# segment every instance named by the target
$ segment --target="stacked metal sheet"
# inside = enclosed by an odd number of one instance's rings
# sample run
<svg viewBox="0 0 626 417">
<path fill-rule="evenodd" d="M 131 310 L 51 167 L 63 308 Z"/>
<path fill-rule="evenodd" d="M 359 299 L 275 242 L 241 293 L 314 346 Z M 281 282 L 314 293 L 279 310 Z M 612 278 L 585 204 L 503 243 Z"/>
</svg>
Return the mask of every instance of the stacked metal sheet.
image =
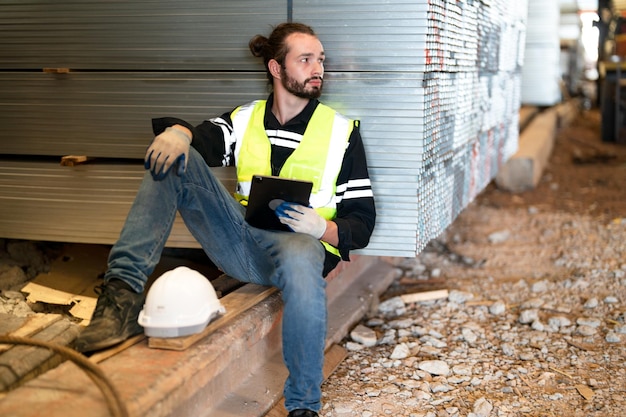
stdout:
<svg viewBox="0 0 626 417">
<path fill-rule="evenodd" d="M 350 117 L 360 119 L 379 212 L 378 223 L 370 245 L 359 253 L 374 255 L 414 256 L 433 238 L 438 236 L 495 175 L 499 167 L 516 151 L 521 72 L 525 31 L 526 3 L 501 0 L 306 1 L 230 2 L 188 0 L 176 3 L 160 0 L 94 4 L 84 0 L 59 5 L 43 0 L 26 3 L 0 0 L 0 70 L 0 154 L 21 155 L 21 161 L 0 162 L 0 237 L 114 243 L 141 176 L 141 163 L 100 165 L 101 158 L 140 159 L 150 138 L 150 117 L 173 115 L 197 122 L 267 93 L 263 68 L 248 55 L 247 39 L 290 16 L 314 26 L 328 54 L 324 101 Z M 83 154 L 99 158 L 84 167 L 60 167 L 57 163 L 22 158 Z M 168 246 L 197 246 L 178 222 Z M 70 73 L 37 72 L 43 68 L 70 68 Z"/>
<path fill-rule="evenodd" d="M 517 149 L 521 69 L 523 57 L 526 11 L 526 2 L 485 1 L 396 1 L 383 3 L 370 1 L 320 1 L 294 2 L 294 19 L 310 22 L 317 30 L 328 52 L 328 78 L 327 102 L 361 121 L 380 215 L 372 242 L 362 253 L 397 256 L 412 256 L 443 231 L 466 205 L 489 183 L 499 168 Z"/>
<path fill-rule="evenodd" d="M 561 65 L 560 60 L 561 54 L 559 32 L 560 11 L 559 2 L 548 2 L 540 0 L 529 0 L 527 30 L 525 52 L 525 63 L 522 73 L 522 102 L 529 105 L 544 106 L 551 106 L 561 101 Z"/>
<path fill-rule="evenodd" d="M 269 26 L 286 20 L 287 12 L 284 0 L 238 0 L 233 2 L 193 0 L 179 0 L 175 2 L 164 0 L 146 0 L 106 2 L 83 0 L 64 1 L 36 0 L 25 2 L 17 0 L 0 0 L 0 64 L 3 69 L 16 69 L 68 68 L 73 70 L 112 71 L 117 72 L 127 70 L 152 71 L 170 70 L 195 71 L 258 70 L 258 62 L 249 53 L 246 46 L 252 34 L 267 32 Z"/>
</svg>

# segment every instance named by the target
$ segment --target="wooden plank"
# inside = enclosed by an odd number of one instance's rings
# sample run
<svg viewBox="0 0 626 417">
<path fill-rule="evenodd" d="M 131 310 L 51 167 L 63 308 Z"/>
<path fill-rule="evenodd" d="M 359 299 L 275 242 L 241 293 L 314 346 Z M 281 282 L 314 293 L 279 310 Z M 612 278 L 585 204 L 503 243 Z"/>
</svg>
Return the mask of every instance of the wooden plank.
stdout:
<svg viewBox="0 0 626 417">
<path fill-rule="evenodd" d="M 333 345 L 326 351 L 323 372 L 325 382 L 331 374 L 336 370 L 339 365 L 347 356 L 347 350 L 339 345 Z M 283 417 L 288 414 L 284 406 L 284 396 L 269 412 L 265 414 L 265 417 Z"/>
<path fill-rule="evenodd" d="M 24 337 L 29 337 L 39 332 L 58 321 L 63 317 L 59 314 L 38 314 L 28 318 L 24 324 L 19 328 L 7 334 L 11 336 Z M 0 352 L 4 352 L 14 346 L 13 345 L 5 344 L 0 344 Z"/>
<path fill-rule="evenodd" d="M 63 362 L 65 360 L 48 349 L 43 349 L 40 347 L 18 345 L 0 355 L 0 391 L 10 390 L 32 378 L 41 374 Z M 63 320 L 57 320 L 32 336 L 33 339 L 50 342 L 59 345 L 67 345 L 73 341 L 77 336 L 79 332 L 79 326 L 72 324 L 68 319 Z"/>
<path fill-rule="evenodd" d="M 8 334 L 18 329 L 27 321 L 28 317 L 18 317 L 11 314 L 0 313 L 0 334 Z"/>
<path fill-rule="evenodd" d="M 243 312 L 250 308 L 277 291 L 275 287 L 268 287 L 252 284 L 247 284 L 219 300 L 226 309 L 226 314 L 219 317 L 208 325 L 202 332 L 183 337 L 169 338 L 161 338 L 149 337 L 148 344 L 150 348 L 177 350 L 184 350 L 199 340 L 205 337 L 216 330 L 226 325 L 233 319 Z"/>
<path fill-rule="evenodd" d="M 430 291 L 408 294 L 404 294 L 400 296 L 403 302 L 407 304 L 434 300 L 446 298 L 448 297 L 449 293 L 447 289 L 438 290 Z"/>
</svg>

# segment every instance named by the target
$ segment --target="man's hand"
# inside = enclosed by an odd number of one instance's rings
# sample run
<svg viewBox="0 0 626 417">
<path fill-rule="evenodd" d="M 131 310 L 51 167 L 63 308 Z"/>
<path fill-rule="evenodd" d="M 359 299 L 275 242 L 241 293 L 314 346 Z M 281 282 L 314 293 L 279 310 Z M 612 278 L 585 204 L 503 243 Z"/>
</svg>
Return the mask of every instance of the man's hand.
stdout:
<svg viewBox="0 0 626 417">
<path fill-rule="evenodd" d="M 185 172 L 191 140 L 189 136 L 181 130 L 171 127 L 167 127 L 162 133 L 155 137 L 152 143 L 148 149 L 144 161 L 144 167 L 150 171 L 154 179 L 158 181 L 164 179 L 173 165 L 178 162 L 177 174 L 180 176 Z"/>
<path fill-rule="evenodd" d="M 319 239 L 324 235 L 327 225 L 326 220 L 319 215 L 313 208 L 287 202 L 283 202 L 275 210 L 280 222 L 286 225 L 295 232 L 305 233 Z"/>
</svg>

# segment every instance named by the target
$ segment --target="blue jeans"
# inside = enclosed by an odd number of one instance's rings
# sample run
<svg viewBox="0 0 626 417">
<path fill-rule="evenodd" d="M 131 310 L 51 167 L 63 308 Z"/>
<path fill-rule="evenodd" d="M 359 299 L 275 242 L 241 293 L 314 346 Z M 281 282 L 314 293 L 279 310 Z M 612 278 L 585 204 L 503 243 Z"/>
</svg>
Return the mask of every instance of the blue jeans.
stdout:
<svg viewBox="0 0 626 417">
<path fill-rule="evenodd" d="M 200 155 L 191 148 L 186 172 L 180 177 L 171 171 L 163 181 L 154 181 L 147 170 L 119 239 L 110 252 L 108 269 L 104 279 L 117 278 L 127 282 L 138 292 L 143 291 L 148 277 L 158 263 L 178 210 L 189 230 L 215 265 L 227 274 L 241 281 L 276 287 L 280 290 L 284 305 L 282 329 L 283 355 L 289 374 L 284 388 L 285 406 L 288 411 L 301 408 L 317 411 L 321 408 L 322 371 L 327 321 L 325 281 L 322 275 L 325 255 L 325 249 L 318 240 L 306 234 L 260 230 L 249 226 L 244 219 L 245 208 L 239 204 L 212 173 Z"/>
</svg>

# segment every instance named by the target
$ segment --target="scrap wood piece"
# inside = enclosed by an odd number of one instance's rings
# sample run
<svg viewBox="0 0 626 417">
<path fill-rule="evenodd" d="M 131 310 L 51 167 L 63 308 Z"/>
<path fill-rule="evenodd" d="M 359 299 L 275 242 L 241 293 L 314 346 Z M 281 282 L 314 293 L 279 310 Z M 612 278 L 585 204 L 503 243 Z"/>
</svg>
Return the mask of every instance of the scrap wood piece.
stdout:
<svg viewBox="0 0 626 417">
<path fill-rule="evenodd" d="M 78 165 L 85 164 L 94 159 L 93 157 L 88 157 L 85 155 L 66 155 L 68 156 L 63 156 L 61 159 L 61 165 L 64 166 L 73 166 Z"/>
<path fill-rule="evenodd" d="M 274 287 L 269 287 L 252 284 L 248 284 L 229 294 L 219 300 L 226 309 L 226 313 L 208 324 L 202 332 L 186 336 L 171 338 L 166 338 L 150 337 L 148 340 L 148 347 L 153 348 L 176 350 L 185 350 L 199 340 L 227 324 L 240 314 L 257 304 L 278 290 Z"/>
<path fill-rule="evenodd" d="M 56 74 L 67 74 L 71 72 L 71 69 L 66 67 L 46 67 L 41 70 L 45 73 Z"/>
<path fill-rule="evenodd" d="M 589 351 L 594 351 L 596 350 L 596 346 L 592 344 L 588 343 L 574 341 L 574 340 L 568 337 L 565 337 L 564 340 L 569 344 L 572 346 L 582 350 Z"/>
<path fill-rule="evenodd" d="M 63 317 L 59 314 L 36 314 L 36 315 L 29 317 L 22 326 L 14 331 L 7 333 L 8 336 L 21 337 L 29 337 L 39 332 L 58 321 Z M 0 344 L 0 352 L 4 352 L 14 346 L 13 345 L 7 344 Z"/>
<path fill-rule="evenodd" d="M 404 294 L 400 296 L 404 303 L 407 304 L 440 299 L 447 298 L 449 294 L 447 288 L 442 290 L 438 290 L 422 292 L 415 293 L 409 294 Z"/>
<path fill-rule="evenodd" d="M 594 395 L 594 391 L 587 386 L 582 384 L 579 384 L 575 386 L 576 389 L 583 398 L 588 401 L 592 400 Z"/>
<path fill-rule="evenodd" d="M 90 319 L 95 307 L 97 300 L 96 298 L 67 292 L 45 286 L 33 281 L 31 281 L 21 289 L 28 294 L 27 300 L 32 303 L 39 302 L 43 302 L 48 304 L 67 305 L 74 305 L 69 312 L 74 316 L 86 320 Z"/>
<path fill-rule="evenodd" d="M 465 302 L 465 305 L 468 306 L 478 307 L 479 306 L 491 306 L 495 302 L 491 300 L 477 300 L 475 301 L 469 301 Z"/>
<path fill-rule="evenodd" d="M 28 293 L 27 300 L 32 303 L 38 302 L 61 305 L 74 305 L 70 311 L 73 316 L 86 320 L 90 319 L 97 301 L 97 295 L 93 288 L 102 283 L 101 275 L 106 269 L 106 260 L 108 256 L 109 248 L 104 245 L 78 244 L 65 245 L 62 254 L 50 265 L 50 271 L 41 273 L 23 287 L 21 291 Z"/>
<path fill-rule="evenodd" d="M 533 388 L 528 380 L 524 375 L 520 374 L 518 374 L 520 378 L 529 388 Z"/>
<path fill-rule="evenodd" d="M 549 369 L 570 379 L 573 379 L 573 376 L 569 374 L 554 367 L 550 366 L 549 365 Z"/>
<path fill-rule="evenodd" d="M 333 343 L 325 353 L 325 357 L 323 371 L 323 378 L 325 382 L 334 372 L 340 364 L 347 356 L 347 350 L 339 345 Z M 284 397 L 280 397 L 282 398 L 275 404 L 273 408 L 266 413 L 263 417 L 281 417 L 286 416 L 287 412 L 284 406 Z"/>
</svg>

